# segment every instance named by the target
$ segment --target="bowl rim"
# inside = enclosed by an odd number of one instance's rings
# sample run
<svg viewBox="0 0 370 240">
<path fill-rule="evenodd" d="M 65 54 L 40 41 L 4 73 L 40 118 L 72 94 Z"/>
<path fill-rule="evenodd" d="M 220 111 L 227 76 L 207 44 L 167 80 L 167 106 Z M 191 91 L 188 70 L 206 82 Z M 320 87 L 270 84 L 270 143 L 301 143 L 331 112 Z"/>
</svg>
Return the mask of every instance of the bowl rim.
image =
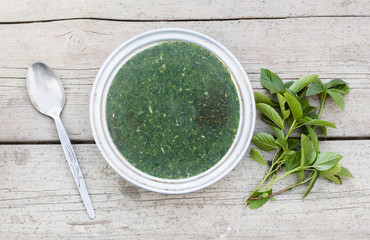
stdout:
<svg viewBox="0 0 370 240">
<path fill-rule="evenodd" d="M 249 79 L 241 65 L 234 55 L 222 45 L 215 40 L 201 33 L 190 30 L 179 28 L 161 28 L 140 34 L 126 41 L 114 50 L 105 61 L 99 71 L 95 79 L 92 89 L 90 99 L 90 108 L 89 110 L 91 127 L 94 139 L 102 155 L 109 165 L 122 177 L 133 184 L 148 190 L 160 193 L 171 194 L 181 194 L 196 191 L 206 187 L 218 181 L 232 170 L 243 157 L 248 147 L 252 137 L 255 124 L 256 113 L 253 92 Z M 216 164 L 205 172 L 188 178 L 178 179 L 165 179 L 152 176 L 145 173 L 137 169 L 126 160 L 117 149 L 110 136 L 106 121 L 105 108 L 106 99 L 109 88 L 118 70 L 133 56 L 147 48 L 164 41 L 184 41 L 194 43 L 206 49 L 215 55 L 228 69 L 238 93 L 240 106 L 240 117 L 238 131 L 234 141 L 227 154 Z"/>
</svg>

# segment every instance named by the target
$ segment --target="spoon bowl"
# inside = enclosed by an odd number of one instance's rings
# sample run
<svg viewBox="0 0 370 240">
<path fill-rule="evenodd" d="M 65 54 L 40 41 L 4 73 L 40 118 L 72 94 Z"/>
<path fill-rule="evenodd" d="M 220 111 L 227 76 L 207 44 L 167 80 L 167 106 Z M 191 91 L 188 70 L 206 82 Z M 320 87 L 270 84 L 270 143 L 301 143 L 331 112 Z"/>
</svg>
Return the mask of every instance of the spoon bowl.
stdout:
<svg viewBox="0 0 370 240">
<path fill-rule="evenodd" d="M 28 68 L 26 81 L 28 93 L 31 101 L 37 110 L 46 115 L 51 117 L 58 116 L 62 110 L 64 106 L 65 100 L 65 96 L 64 89 L 61 82 L 55 72 L 49 67 L 46 64 L 39 62 L 34 63 Z"/>
</svg>

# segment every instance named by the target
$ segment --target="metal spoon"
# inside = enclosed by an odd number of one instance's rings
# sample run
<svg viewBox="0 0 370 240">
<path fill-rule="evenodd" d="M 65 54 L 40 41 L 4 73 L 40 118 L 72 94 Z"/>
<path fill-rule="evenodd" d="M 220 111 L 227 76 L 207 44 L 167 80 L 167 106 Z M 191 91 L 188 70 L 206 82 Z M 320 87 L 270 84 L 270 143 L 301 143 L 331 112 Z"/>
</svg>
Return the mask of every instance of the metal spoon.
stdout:
<svg viewBox="0 0 370 240">
<path fill-rule="evenodd" d="M 32 103 L 37 110 L 44 114 L 53 118 L 55 122 L 64 153 L 67 159 L 68 164 L 71 170 L 84 204 L 89 216 L 91 219 L 95 218 L 95 212 L 89 196 L 88 191 L 75 154 L 68 136 L 60 118 L 60 114 L 64 106 L 65 100 L 65 96 L 64 89 L 60 80 L 53 70 L 45 64 L 40 62 L 33 63 L 28 69 L 26 81 L 28 94 Z"/>
</svg>

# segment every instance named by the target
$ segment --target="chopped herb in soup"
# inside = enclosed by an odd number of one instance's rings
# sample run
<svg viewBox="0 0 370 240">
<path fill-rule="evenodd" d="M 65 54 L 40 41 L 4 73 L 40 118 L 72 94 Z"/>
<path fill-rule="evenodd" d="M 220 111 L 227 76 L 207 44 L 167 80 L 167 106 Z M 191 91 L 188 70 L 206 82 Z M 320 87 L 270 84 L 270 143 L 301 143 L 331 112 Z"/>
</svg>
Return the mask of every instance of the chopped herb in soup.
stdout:
<svg viewBox="0 0 370 240">
<path fill-rule="evenodd" d="M 201 173 L 211 168 L 227 153 L 233 142 L 238 128 L 240 115 L 238 96 L 229 72 L 220 60 L 207 50 L 194 44 L 180 41 L 168 41 L 148 48 L 135 55 L 123 65 L 116 75 L 110 87 L 107 98 L 106 109 L 108 128 L 113 141 L 123 156 L 136 168 L 150 175 L 161 178 L 172 179 L 187 178 Z"/>
</svg>

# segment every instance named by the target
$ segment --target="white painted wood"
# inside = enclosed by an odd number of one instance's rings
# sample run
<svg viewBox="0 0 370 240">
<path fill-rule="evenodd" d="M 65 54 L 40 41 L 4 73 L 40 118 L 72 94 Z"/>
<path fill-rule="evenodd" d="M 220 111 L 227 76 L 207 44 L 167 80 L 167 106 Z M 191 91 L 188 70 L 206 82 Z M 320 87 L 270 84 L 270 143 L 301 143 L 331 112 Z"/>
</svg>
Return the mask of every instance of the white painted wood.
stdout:
<svg viewBox="0 0 370 240">
<path fill-rule="evenodd" d="M 304 201 L 301 198 L 305 190 L 303 186 L 276 197 L 274 202 L 267 203 L 263 208 L 256 210 L 243 210 L 243 203 L 246 196 L 259 180 L 263 168 L 246 156 L 232 172 L 217 183 L 201 191 L 184 195 L 162 195 L 140 189 L 130 184 L 114 173 L 102 158 L 95 145 L 83 144 L 74 146 L 96 210 L 96 219 L 91 221 L 87 215 L 64 157 L 61 146 L 57 145 L 0 145 L 0 239 L 37 239 L 44 238 L 55 239 L 62 238 L 85 239 L 89 238 L 106 239 L 253 239 L 261 238 L 292 239 L 368 239 L 370 235 L 370 203 L 369 198 L 370 190 L 368 185 L 370 181 L 368 157 L 370 153 L 369 140 L 360 141 L 322 141 L 322 151 L 335 151 L 345 156 L 342 162 L 357 178 L 343 180 L 343 185 L 340 186 L 323 179 L 318 180 L 310 195 Z M 274 189 L 284 188 L 290 182 L 285 180 Z"/>
<path fill-rule="evenodd" d="M 338 0 L 324 1 L 316 0 L 312 1 L 300 0 L 293 1 L 287 0 L 271 0 L 267 1 L 253 0 L 244 1 L 236 0 L 228 0 L 227 2 L 223 0 L 162 0 L 156 1 L 144 0 L 140 1 L 130 0 L 104 0 L 106 1 L 92 0 L 68 1 L 67 0 L 57 1 L 40 0 L 36 1 L 24 0 L 2 0 L 1 4 L 2 12 L 0 19 L 1 22 L 8 22 L 46 20 L 73 18 L 100 18 L 122 20 L 165 20 L 198 19 L 259 18 L 284 17 L 321 16 L 348 16 L 369 15 L 370 11 L 369 1 L 365 0 Z"/>
<path fill-rule="evenodd" d="M 370 140 L 345 140 L 346 137 L 370 137 L 370 125 L 369 101 L 370 95 L 370 5 L 368 0 L 297 1 L 279 0 L 262 1 L 216 0 L 181 1 L 163 0 L 156 1 L 110 0 L 51 1 L 3 0 L 0 4 L 0 23 L 12 22 L 14 24 L 0 24 L 0 142 L 14 142 L 14 146 L 0 144 L 0 239 L 240 239 L 370 239 L 369 162 Z M 264 92 L 259 82 L 259 68 L 264 67 L 275 71 L 285 80 L 294 80 L 306 74 L 318 73 L 324 81 L 340 77 L 351 84 L 351 94 L 346 97 L 346 108 L 343 113 L 330 100 L 323 118 L 334 122 L 338 128 L 329 130 L 329 137 L 343 138 L 345 141 L 326 141 L 321 143 L 323 151 L 334 151 L 344 155 L 343 165 L 349 168 L 356 178 L 344 180 L 341 187 L 320 178 L 312 192 L 305 200 L 300 199 L 306 189 L 302 186 L 276 198 L 262 208 L 254 211 L 242 209 L 245 198 L 261 178 L 262 168 L 246 156 L 232 172 L 219 182 L 201 191 L 184 195 L 162 195 L 139 189 L 121 178 L 107 165 L 94 144 L 80 144 L 74 146 L 97 213 L 97 218 L 91 222 L 87 215 L 59 144 L 26 144 L 41 141 L 59 141 L 53 121 L 37 112 L 29 101 L 25 86 L 26 69 L 34 61 L 43 61 L 52 66 L 64 82 L 67 100 L 62 119 L 72 141 L 92 141 L 92 136 L 89 124 L 88 107 L 89 96 L 93 81 L 104 59 L 122 42 L 140 33 L 161 27 L 180 27 L 199 31 L 212 37 L 227 47 L 239 59 L 249 76 L 255 89 Z M 258 117 L 256 132 L 268 130 Z M 284 188 L 293 177 L 278 184 L 274 190 Z M 16 22 L 59 20 L 51 22 L 20 24 Z M 226 19 L 245 19 L 240 21 L 231 21 Z"/>
<path fill-rule="evenodd" d="M 277 72 L 285 80 L 292 80 L 307 74 L 317 73 L 325 81 L 335 78 L 341 78 L 348 82 L 353 90 L 346 98 L 347 105 L 343 114 L 332 101 L 328 101 L 328 109 L 323 117 L 336 123 L 338 130 L 329 130 L 329 136 L 335 137 L 370 136 L 370 112 L 366 110 L 369 104 L 370 87 L 369 83 L 370 69 L 370 18 L 309 18 L 303 19 L 257 20 L 202 22 L 118 22 L 87 20 L 66 21 L 45 23 L 0 25 L 1 36 L 0 55 L 0 141 L 14 142 L 19 141 L 58 141 L 53 121 L 35 111 L 29 100 L 25 86 L 26 68 L 35 61 L 43 61 L 53 67 L 62 80 L 66 91 L 66 104 L 62 119 L 72 140 L 93 140 L 89 124 L 88 108 L 89 96 L 94 79 L 105 58 L 119 45 L 126 40 L 142 32 L 163 27 L 180 27 L 195 30 L 211 36 L 224 45 L 239 59 L 249 76 L 255 89 L 261 88 L 259 81 L 259 68 L 264 67 Z M 257 131 L 266 130 L 266 127 L 257 121 Z"/>
</svg>

